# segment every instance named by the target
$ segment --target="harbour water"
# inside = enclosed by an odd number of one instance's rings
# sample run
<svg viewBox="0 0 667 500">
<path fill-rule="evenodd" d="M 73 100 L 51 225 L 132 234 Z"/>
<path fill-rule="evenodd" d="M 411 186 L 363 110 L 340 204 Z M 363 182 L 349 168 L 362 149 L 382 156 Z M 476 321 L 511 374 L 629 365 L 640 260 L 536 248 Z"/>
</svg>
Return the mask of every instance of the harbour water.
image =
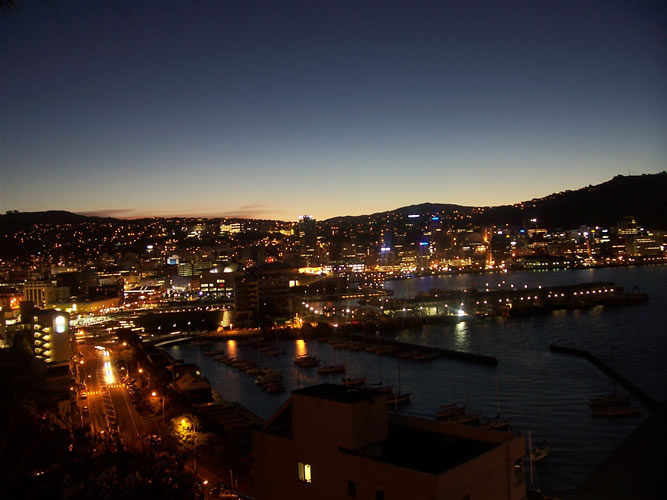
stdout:
<svg viewBox="0 0 667 500">
<path fill-rule="evenodd" d="M 295 356 L 306 353 L 317 356 L 325 363 L 345 363 L 348 377 L 365 376 L 370 383 L 379 382 L 412 394 L 410 403 L 404 411 L 431 418 L 441 404 L 457 403 L 485 417 L 511 417 L 514 431 L 533 434 L 533 442 L 546 439 L 552 448 L 551 456 L 535 466 L 535 485 L 548 491 L 572 489 L 649 415 L 648 409 L 642 406 L 642 416 L 617 419 L 593 418 L 587 402 L 594 395 L 621 390 L 605 375 L 586 360 L 550 352 L 549 345 L 553 343 L 588 350 L 609 364 L 659 402 L 667 399 L 667 334 L 664 325 L 667 308 L 667 267 L 663 266 L 493 274 L 470 274 L 389 281 L 384 284 L 398 297 L 408 297 L 433 288 L 510 287 L 560 285 L 603 281 L 613 282 L 630 291 L 636 286 L 651 297 L 642 305 L 613 308 L 598 307 L 589 310 L 557 311 L 546 315 L 521 318 L 469 319 L 447 323 L 432 324 L 390 333 L 358 332 L 407 342 L 494 356 L 499 360 L 496 368 L 443 358 L 423 362 L 342 349 L 314 340 L 275 340 L 285 354 L 272 358 L 241 342 L 229 341 L 201 345 L 191 344 L 174 345 L 166 349 L 175 357 L 198 364 L 215 389 L 227 399 L 237 401 L 266 419 L 289 397 L 289 391 L 320 382 L 341 382 L 342 374 L 317 375 L 317 368 L 300 369 L 293 364 Z M 225 350 L 229 355 L 282 371 L 286 393 L 268 394 L 255 384 L 252 376 L 216 361 L 203 353 L 210 350 Z"/>
</svg>

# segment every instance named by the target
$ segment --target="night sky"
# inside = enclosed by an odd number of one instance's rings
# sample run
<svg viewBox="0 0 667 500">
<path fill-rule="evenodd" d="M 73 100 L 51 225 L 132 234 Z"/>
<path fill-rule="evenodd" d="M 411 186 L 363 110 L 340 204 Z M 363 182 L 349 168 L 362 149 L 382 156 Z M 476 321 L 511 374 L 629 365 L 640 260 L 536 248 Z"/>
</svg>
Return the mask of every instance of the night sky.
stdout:
<svg viewBox="0 0 667 500">
<path fill-rule="evenodd" d="M 371 213 L 427 201 L 482 206 L 510 203 L 606 181 L 618 174 L 656 173 L 667 165 L 667 1 L 572 1 L 306 2 L 91 0 L 15 0 L 18 9 L 0 16 L 0 185 L 0 210 L 35 211 L 53 209 L 126 217 L 173 215 L 295 219 L 302 213 L 318 218 Z"/>
</svg>

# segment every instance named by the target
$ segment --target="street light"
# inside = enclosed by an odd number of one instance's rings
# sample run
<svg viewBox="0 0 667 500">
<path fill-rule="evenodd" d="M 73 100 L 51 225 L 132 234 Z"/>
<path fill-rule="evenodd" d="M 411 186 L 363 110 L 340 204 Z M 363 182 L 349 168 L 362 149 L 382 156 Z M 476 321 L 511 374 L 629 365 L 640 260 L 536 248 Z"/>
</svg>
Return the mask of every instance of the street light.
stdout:
<svg viewBox="0 0 667 500">
<path fill-rule="evenodd" d="M 146 375 L 148 380 L 147 381 L 147 387 L 150 388 L 150 372 L 146 371 Z M 141 376 L 144 372 L 143 368 L 139 368 L 138 371 L 138 372 Z"/>
<path fill-rule="evenodd" d="M 165 406 L 164 397 L 162 396 L 158 396 L 157 392 L 156 391 L 152 391 L 151 396 L 152 397 L 154 398 L 159 397 L 161 401 L 162 408 L 162 412 L 163 428 L 165 425 Z"/>
<path fill-rule="evenodd" d="M 197 470 L 197 433 L 196 426 L 194 418 L 190 419 L 185 417 L 183 417 L 180 422 L 183 430 L 187 430 L 191 425 L 193 433 L 194 448 L 193 459 L 193 471 L 196 476 Z"/>
</svg>

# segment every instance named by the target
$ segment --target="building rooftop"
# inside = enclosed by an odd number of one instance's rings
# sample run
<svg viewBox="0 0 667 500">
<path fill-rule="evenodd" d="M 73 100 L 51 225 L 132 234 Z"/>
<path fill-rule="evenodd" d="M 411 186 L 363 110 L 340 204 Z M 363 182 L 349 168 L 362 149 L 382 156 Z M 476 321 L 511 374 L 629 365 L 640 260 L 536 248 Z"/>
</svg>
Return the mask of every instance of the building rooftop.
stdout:
<svg viewBox="0 0 667 500">
<path fill-rule="evenodd" d="M 369 389 L 365 389 L 353 388 L 340 385 L 330 384 L 321 384 L 293 391 L 292 394 L 312 397 L 341 403 L 352 404 L 364 401 L 371 401 L 381 396 L 379 392 Z"/>
<path fill-rule="evenodd" d="M 367 449 L 349 449 L 338 446 L 340 451 L 352 455 L 361 455 L 367 458 L 429 474 L 438 475 L 469 461 L 495 448 L 505 441 L 512 439 L 512 434 L 431 420 L 407 415 L 391 414 L 386 438 Z M 345 404 L 352 404 L 387 397 L 371 389 L 355 389 L 333 384 L 321 384 L 293 391 L 293 395 L 305 396 Z M 293 413 L 292 398 L 283 405 L 265 425 L 264 431 L 291 439 Z"/>
<path fill-rule="evenodd" d="M 394 424 L 389 426 L 388 437 L 382 444 L 382 453 L 376 459 L 380 461 L 426 473 L 437 475 L 466 462 L 494 448 L 498 444 L 470 439 L 452 434 L 448 434 Z"/>
</svg>

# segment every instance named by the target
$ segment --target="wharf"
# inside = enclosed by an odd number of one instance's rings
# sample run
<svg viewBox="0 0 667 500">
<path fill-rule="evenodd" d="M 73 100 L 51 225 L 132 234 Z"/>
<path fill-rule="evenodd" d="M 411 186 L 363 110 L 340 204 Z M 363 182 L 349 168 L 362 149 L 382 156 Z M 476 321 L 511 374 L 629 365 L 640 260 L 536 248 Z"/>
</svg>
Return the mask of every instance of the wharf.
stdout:
<svg viewBox="0 0 667 500">
<path fill-rule="evenodd" d="M 439 356 L 490 366 L 497 366 L 498 362 L 495 357 L 453 350 L 437 347 L 401 342 L 389 339 L 365 336 L 365 335 L 347 334 L 339 338 L 379 345 L 394 346 L 398 348 L 396 353 L 400 358 L 400 353 L 412 351 L 417 351 L 420 353 L 435 353 Z"/>
<path fill-rule="evenodd" d="M 391 314 L 394 318 L 428 317 L 511 316 L 546 313 L 559 309 L 584 309 L 600 305 L 615 306 L 640 304 L 648 300 L 648 295 L 639 292 L 625 293 L 623 288 L 611 282 L 592 282 L 569 285 L 549 286 L 541 286 L 530 288 L 492 289 L 475 288 L 469 289 L 435 289 L 426 294 L 422 294 L 410 299 L 385 299 L 380 302 L 376 300 L 375 305 L 381 306 L 385 314 Z"/>
<path fill-rule="evenodd" d="M 631 393 L 652 411 L 656 411 L 660 406 L 658 402 L 622 375 L 616 370 L 605 363 L 597 357 L 588 351 L 552 344 L 550 344 L 550 351 L 559 353 L 568 354 L 579 357 L 585 358 L 607 375 L 624 387 L 627 391 Z"/>
</svg>

